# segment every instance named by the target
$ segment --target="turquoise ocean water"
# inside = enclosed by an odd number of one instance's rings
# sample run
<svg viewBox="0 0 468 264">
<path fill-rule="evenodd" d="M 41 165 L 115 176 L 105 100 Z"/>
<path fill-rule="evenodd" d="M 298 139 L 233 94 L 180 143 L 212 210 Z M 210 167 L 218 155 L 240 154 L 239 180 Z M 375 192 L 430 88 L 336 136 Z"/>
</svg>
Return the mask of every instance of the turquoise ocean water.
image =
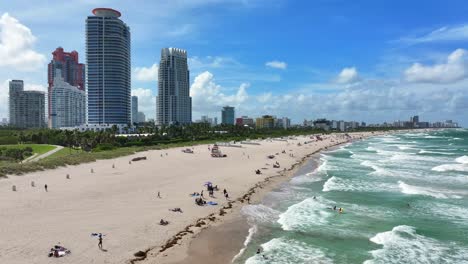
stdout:
<svg viewBox="0 0 468 264">
<path fill-rule="evenodd" d="M 346 145 L 321 155 L 319 167 L 308 164 L 299 170 L 296 177 L 268 195 L 261 204 L 245 206 L 242 210 L 250 225 L 249 236 L 246 241 L 246 246 L 233 263 L 257 264 L 262 263 L 425 263 L 468 263 L 468 130 L 459 129 L 429 132 L 415 132 L 376 137 Z M 335 205 L 344 209 L 342 215 L 332 209 Z M 258 247 L 264 249 L 261 255 L 256 254 Z"/>
</svg>

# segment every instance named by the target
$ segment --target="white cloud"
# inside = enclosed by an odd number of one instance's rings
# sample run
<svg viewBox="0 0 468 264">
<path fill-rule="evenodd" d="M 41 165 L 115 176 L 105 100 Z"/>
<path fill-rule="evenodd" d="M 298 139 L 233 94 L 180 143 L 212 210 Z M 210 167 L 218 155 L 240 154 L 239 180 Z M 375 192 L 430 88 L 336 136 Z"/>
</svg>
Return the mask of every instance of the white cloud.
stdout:
<svg viewBox="0 0 468 264">
<path fill-rule="evenodd" d="M 265 63 L 265 66 L 272 68 L 280 69 L 285 70 L 287 67 L 287 63 L 285 62 L 279 61 L 273 60 L 275 61 L 270 61 Z"/>
<path fill-rule="evenodd" d="M 17 70 L 24 71 L 29 71 L 36 70 L 44 66 L 45 60 L 45 56 L 33 50 L 33 46 L 36 41 L 36 37 L 32 33 L 30 29 L 22 24 L 16 19 L 5 12 L 0 19 L 0 66 L 7 67 L 12 67 Z"/>
<path fill-rule="evenodd" d="M 151 67 L 136 67 L 133 72 L 134 72 L 134 78 L 139 81 L 157 81 L 158 79 L 158 72 L 159 68 L 158 64 L 154 63 Z"/>
<path fill-rule="evenodd" d="M 189 69 L 190 68 L 191 70 L 196 69 L 202 69 L 206 70 L 208 68 L 223 68 L 233 66 L 240 66 L 240 63 L 235 60 L 234 59 L 229 57 L 215 56 L 211 56 L 201 57 L 196 56 L 188 58 Z"/>
<path fill-rule="evenodd" d="M 450 83 L 462 80 L 468 76 L 468 72 L 466 68 L 466 61 L 467 57 L 466 54 L 466 50 L 462 49 L 457 49 L 448 56 L 446 63 L 433 65 L 434 66 L 425 66 L 419 63 L 415 63 L 404 71 L 405 79 L 410 82 L 440 83 Z"/>
<path fill-rule="evenodd" d="M 340 84 L 348 84 L 357 82 L 360 78 L 359 77 L 358 72 L 355 67 L 351 67 L 349 68 L 343 68 L 336 79 L 336 82 Z"/>
<path fill-rule="evenodd" d="M 132 96 L 137 96 L 138 98 L 138 111 L 140 112 L 144 112 L 146 116 L 146 119 L 153 118 L 155 118 L 156 104 L 156 97 L 151 89 L 139 88 L 135 88 L 137 89 L 132 89 Z"/>
<path fill-rule="evenodd" d="M 435 30 L 425 35 L 417 37 L 410 37 L 402 38 L 400 41 L 404 43 L 411 44 L 425 43 L 430 42 L 453 41 L 461 41 L 468 40 L 468 25 L 461 25 L 450 27 L 443 27 Z"/>
<path fill-rule="evenodd" d="M 207 71 L 205 71 L 197 76 L 191 86 L 191 93 L 192 99 L 193 111 L 198 112 L 206 113 L 211 112 L 211 113 L 219 111 L 221 106 L 229 105 L 237 107 L 241 106 L 249 97 L 246 90 L 251 85 L 247 83 L 242 83 L 235 93 L 228 95 L 222 92 L 223 88 L 219 85 L 215 83 L 215 80 L 213 74 Z"/>
</svg>

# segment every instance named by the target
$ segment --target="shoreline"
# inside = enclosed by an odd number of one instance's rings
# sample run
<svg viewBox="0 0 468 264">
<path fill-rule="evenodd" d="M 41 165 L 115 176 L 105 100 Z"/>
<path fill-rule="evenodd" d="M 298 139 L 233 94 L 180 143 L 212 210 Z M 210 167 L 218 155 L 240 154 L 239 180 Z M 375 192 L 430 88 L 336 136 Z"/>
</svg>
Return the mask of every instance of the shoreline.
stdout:
<svg viewBox="0 0 468 264">
<path fill-rule="evenodd" d="M 292 137 L 287 141 L 274 139 L 256 140 L 256 144 L 248 144 L 233 148 L 221 146 L 221 150 L 228 158 L 212 158 L 207 144 L 193 147 L 194 154 L 182 153 L 183 147 L 141 152 L 128 156 L 26 174 L 20 177 L 11 177 L 0 180 L 0 225 L 4 227 L 0 232 L 0 254 L 5 261 L 11 264 L 30 263 L 54 263 L 43 253 L 59 242 L 74 253 L 66 256 L 66 263 L 166 263 L 176 256 L 180 257 L 171 262 L 183 261 L 184 248 L 200 231 L 212 226 L 220 225 L 236 214 L 249 198 L 253 204 L 264 194 L 293 176 L 295 171 L 311 156 L 321 151 L 351 140 L 391 133 L 382 131 L 376 132 L 349 133 L 352 139 L 342 134 L 327 134 L 320 140 L 310 140 L 315 135 Z M 203 184 L 209 180 L 220 187 L 214 196 L 206 199 L 219 205 L 197 206 L 190 194 L 204 189 Z M 104 241 L 106 251 L 100 251 L 89 234 L 96 232 L 106 234 Z M 222 189 L 228 189 L 231 200 L 225 200 Z M 130 162 L 134 157 L 146 156 L 147 160 Z M 170 224 L 166 226 L 159 225 L 160 219 L 169 220 Z M 170 212 L 170 208 L 183 208 L 183 213 Z M 281 169 L 271 166 L 277 162 L 281 163 Z M 254 171 L 261 169 L 262 175 L 256 175 Z M 160 191 L 162 198 L 156 197 Z M 49 188 L 44 191 L 45 183 Z"/>
<path fill-rule="evenodd" d="M 242 207 L 248 204 L 243 202 L 250 198 L 250 204 L 260 204 L 266 195 L 288 181 L 297 176 L 296 173 L 309 162 L 314 162 L 314 168 L 318 167 L 320 152 L 336 149 L 341 146 L 355 142 L 369 137 L 390 134 L 378 132 L 378 133 L 359 138 L 353 138 L 352 140 L 334 144 L 317 150 L 304 156 L 289 168 L 276 175 L 270 176 L 259 182 L 252 187 L 242 196 L 221 209 L 217 219 L 211 220 L 217 215 L 211 214 L 204 218 L 198 219 L 195 224 L 187 226 L 185 230 L 180 232 L 174 236 L 174 240 L 167 241 L 158 252 L 152 252 L 158 248 L 156 247 L 146 250 L 144 257 L 140 257 L 130 260 L 131 264 L 142 263 L 180 264 L 201 263 L 211 264 L 226 263 L 231 263 L 244 247 L 244 243 L 247 238 L 247 233 L 249 236 L 250 227 L 241 213 Z M 201 235 L 204 235 L 200 244 L 205 245 L 211 241 L 216 241 L 213 246 L 217 249 L 215 254 L 209 250 L 205 248 L 206 255 L 193 256 L 193 254 L 201 250 L 198 247 L 190 252 L 194 243 L 199 241 Z M 235 248 L 225 249 L 220 243 L 223 239 L 218 238 L 223 235 L 228 236 L 230 240 L 234 239 L 239 246 Z M 199 227 L 200 221 L 207 222 L 202 228 L 194 230 L 189 229 L 194 226 Z M 246 235 L 241 236 L 237 232 L 243 231 Z M 227 226 L 235 231 L 229 230 L 225 230 Z M 233 229 L 231 225 L 235 226 Z"/>
</svg>

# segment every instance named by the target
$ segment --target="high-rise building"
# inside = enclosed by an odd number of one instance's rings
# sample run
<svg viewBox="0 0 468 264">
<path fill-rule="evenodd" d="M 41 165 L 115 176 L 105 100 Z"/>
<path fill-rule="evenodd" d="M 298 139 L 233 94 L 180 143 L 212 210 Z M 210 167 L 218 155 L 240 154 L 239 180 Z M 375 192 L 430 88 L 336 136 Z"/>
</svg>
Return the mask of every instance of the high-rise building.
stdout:
<svg viewBox="0 0 468 264">
<path fill-rule="evenodd" d="M 131 123 L 131 91 L 130 30 L 128 26 L 120 19 L 121 12 L 108 8 L 96 8 L 92 12 L 95 16 L 89 16 L 86 20 L 86 44 L 87 66 L 87 122 L 90 124 L 118 124 L 122 125 Z"/>
<path fill-rule="evenodd" d="M 276 127 L 281 128 L 287 129 L 290 128 L 291 124 L 291 120 L 290 119 L 286 117 L 284 117 L 276 119 Z"/>
<path fill-rule="evenodd" d="M 53 56 L 51 61 L 48 65 L 48 113 L 49 127 L 51 127 L 51 108 L 52 106 L 51 101 L 51 97 L 54 79 L 56 75 L 57 70 L 60 70 L 61 76 L 63 77 L 64 81 L 73 86 L 77 87 L 81 90 L 85 91 L 85 66 L 83 63 L 79 63 L 79 56 L 77 51 L 65 52 L 62 47 L 58 47 L 52 54 Z"/>
<path fill-rule="evenodd" d="M 221 115 L 221 124 L 225 124 L 234 125 L 235 123 L 235 107 L 225 106 L 222 108 Z"/>
<path fill-rule="evenodd" d="M 264 115 L 264 116 L 257 118 L 256 119 L 256 128 L 259 129 L 266 128 L 270 129 L 274 128 L 275 124 L 275 119 L 277 119 L 273 116 L 268 115 Z"/>
<path fill-rule="evenodd" d="M 38 91 L 24 91 L 24 82 L 21 80 L 12 80 L 9 84 L 9 105 L 10 125 L 22 128 L 40 128 L 45 126 L 45 93 Z"/>
<path fill-rule="evenodd" d="M 253 127 L 254 126 L 254 122 L 253 118 L 249 118 L 248 116 L 243 116 L 239 118 L 236 118 L 236 125 L 243 126 L 249 126 Z"/>
<path fill-rule="evenodd" d="M 133 123 L 137 123 L 139 122 L 138 115 L 138 97 L 136 96 L 132 96 L 131 99 L 131 107 L 132 121 L 132 125 Z"/>
<path fill-rule="evenodd" d="M 144 113 L 142 112 L 138 112 L 137 115 L 137 121 L 138 123 L 142 123 L 146 122 L 146 117 Z"/>
<path fill-rule="evenodd" d="M 190 96 L 190 80 L 187 59 L 187 53 L 185 50 L 174 48 L 163 48 L 161 51 L 161 58 L 159 66 L 158 85 L 158 95 L 156 99 L 156 121 L 157 125 L 182 124 L 187 124 L 192 122 L 192 100 Z"/>
<path fill-rule="evenodd" d="M 86 96 L 85 92 L 77 87 L 71 85 L 65 81 L 59 69 L 57 69 L 54 79 L 53 84 L 49 98 L 50 104 L 49 108 L 50 126 L 51 128 L 72 127 L 82 125 L 86 123 Z"/>
</svg>

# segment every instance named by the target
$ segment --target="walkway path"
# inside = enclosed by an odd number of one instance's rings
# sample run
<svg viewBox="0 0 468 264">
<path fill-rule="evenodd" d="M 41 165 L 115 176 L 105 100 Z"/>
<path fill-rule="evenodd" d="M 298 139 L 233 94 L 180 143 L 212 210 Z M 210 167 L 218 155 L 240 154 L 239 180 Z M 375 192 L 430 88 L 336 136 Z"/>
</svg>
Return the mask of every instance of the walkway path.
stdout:
<svg viewBox="0 0 468 264">
<path fill-rule="evenodd" d="M 62 149 L 63 149 L 63 146 L 56 146 L 56 148 L 43 154 L 39 155 L 36 154 L 27 159 L 23 161 L 23 163 L 30 162 L 34 162 L 49 156 L 53 154 Z"/>
</svg>

